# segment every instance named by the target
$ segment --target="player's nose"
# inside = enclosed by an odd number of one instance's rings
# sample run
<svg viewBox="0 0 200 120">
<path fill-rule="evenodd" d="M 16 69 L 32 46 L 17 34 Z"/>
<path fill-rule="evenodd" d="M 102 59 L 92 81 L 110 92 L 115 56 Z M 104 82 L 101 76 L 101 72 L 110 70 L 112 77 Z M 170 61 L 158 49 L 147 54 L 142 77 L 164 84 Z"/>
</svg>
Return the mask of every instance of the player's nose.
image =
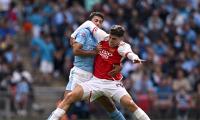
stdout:
<svg viewBox="0 0 200 120">
<path fill-rule="evenodd" d="M 100 27 L 100 23 L 98 22 L 95 24 L 99 27 Z"/>
</svg>

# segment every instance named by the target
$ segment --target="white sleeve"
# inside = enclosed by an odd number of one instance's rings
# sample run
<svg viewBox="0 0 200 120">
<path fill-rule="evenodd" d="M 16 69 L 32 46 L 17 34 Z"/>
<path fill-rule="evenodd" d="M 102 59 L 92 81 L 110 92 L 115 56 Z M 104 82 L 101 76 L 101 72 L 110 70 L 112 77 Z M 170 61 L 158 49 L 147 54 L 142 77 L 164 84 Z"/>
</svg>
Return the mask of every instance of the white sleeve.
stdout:
<svg viewBox="0 0 200 120">
<path fill-rule="evenodd" d="M 96 27 L 94 28 L 93 28 L 91 32 L 92 32 L 93 35 L 98 42 L 100 42 L 105 39 L 105 38 L 109 36 L 109 34 L 108 34 L 104 31 L 101 29 L 97 27 Z"/>
<path fill-rule="evenodd" d="M 72 38 L 76 38 L 75 37 L 80 30 L 84 28 L 89 28 L 89 29 L 92 33 L 95 38 L 99 42 L 103 40 L 105 40 L 103 39 L 109 35 L 110 34 L 108 34 L 104 31 L 103 30 L 98 28 L 94 23 L 88 20 L 88 21 L 85 22 L 74 31 L 71 35 Z"/>
<path fill-rule="evenodd" d="M 121 56 L 126 57 L 131 60 L 134 61 L 135 59 L 139 59 L 138 55 L 135 54 L 132 50 L 130 45 L 124 42 L 122 42 L 118 48 L 118 52 Z"/>
</svg>

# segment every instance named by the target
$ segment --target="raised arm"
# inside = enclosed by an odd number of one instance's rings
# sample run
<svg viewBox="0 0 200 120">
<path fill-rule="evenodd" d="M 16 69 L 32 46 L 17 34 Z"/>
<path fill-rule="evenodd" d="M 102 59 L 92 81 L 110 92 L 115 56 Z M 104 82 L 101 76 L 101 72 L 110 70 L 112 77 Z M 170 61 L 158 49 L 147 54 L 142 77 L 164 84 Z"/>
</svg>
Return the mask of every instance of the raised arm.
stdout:
<svg viewBox="0 0 200 120">
<path fill-rule="evenodd" d="M 99 42 L 103 40 L 105 40 L 103 39 L 109 35 L 110 34 L 108 34 L 104 31 L 96 26 L 93 22 L 88 20 L 88 21 L 85 22 L 81 25 L 72 33 L 71 37 L 74 38 L 75 38 L 77 34 L 81 29 L 86 28 L 90 30 L 97 41 Z"/>
<path fill-rule="evenodd" d="M 124 57 L 126 57 L 135 63 L 140 63 L 143 61 L 138 57 L 139 56 L 135 54 L 132 50 L 129 44 L 128 44 L 124 42 L 123 42 L 121 43 L 120 44 L 120 45 L 118 49 L 119 54 Z"/>
</svg>

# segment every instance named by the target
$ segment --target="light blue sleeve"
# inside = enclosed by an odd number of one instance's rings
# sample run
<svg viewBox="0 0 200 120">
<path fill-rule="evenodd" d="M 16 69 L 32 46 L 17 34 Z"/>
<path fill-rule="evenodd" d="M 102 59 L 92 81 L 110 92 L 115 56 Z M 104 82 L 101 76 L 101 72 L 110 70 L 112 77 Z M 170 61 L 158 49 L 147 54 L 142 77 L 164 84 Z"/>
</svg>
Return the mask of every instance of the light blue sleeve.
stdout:
<svg viewBox="0 0 200 120">
<path fill-rule="evenodd" d="M 88 31 L 85 29 L 83 29 L 79 31 L 76 37 L 75 41 L 83 45 L 85 42 L 88 36 Z"/>
</svg>

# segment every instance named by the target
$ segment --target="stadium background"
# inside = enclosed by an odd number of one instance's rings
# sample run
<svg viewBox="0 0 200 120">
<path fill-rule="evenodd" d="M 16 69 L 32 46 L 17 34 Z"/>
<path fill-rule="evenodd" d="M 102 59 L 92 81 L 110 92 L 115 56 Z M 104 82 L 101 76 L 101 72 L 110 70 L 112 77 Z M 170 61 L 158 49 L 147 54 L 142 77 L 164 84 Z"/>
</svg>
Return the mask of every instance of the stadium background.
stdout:
<svg viewBox="0 0 200 120">
<path fill-rule="evenodd" d="M 136 53 L 143 59 L 148 60 L 142 65 L 133 65 L 129 60 L 124 60 L 122 72 L 124 76 L 124 85 L 139 106 L 145 110 L 152 119 L 173 119 L 182 120 L 193 119 L 200 120 L 200 39 L 199 35 L 200 29 L 200 4 L 199 0 L 0 0 L 0 120 L 10 119 L 13 120 L 29 120 L 34 119 L 41 120 L 46 118 L 55 107 L 58 101 L 62 96 L 66 84 L 68 80 L 69 71 L 73 64 L 73 54 L 69 42 L 69 37 L 72 32 L 79 25 L 86 20 L 91 11 L 99 11 L 105 14 L 105 19 L 103 25 L 103 29 L 108 31 L 111 26 L 115 24 L 123 25 L 126 29 L 125 41 L 131 44 L 135 53 Z M 69 114 L 72 120 L 81 119 L 108 119 L 104 110 L 97 104 L 90 104 L 83 102 L 77 102 Z M 40 63 L 47 60 L 49 64 L 54 66 L 52 73 L 48 74 L 48 67 L 41 69 Z M 126 117 L 130 120 L 130 113 L 119 106 L 119 108 Z"/>
</svg>

